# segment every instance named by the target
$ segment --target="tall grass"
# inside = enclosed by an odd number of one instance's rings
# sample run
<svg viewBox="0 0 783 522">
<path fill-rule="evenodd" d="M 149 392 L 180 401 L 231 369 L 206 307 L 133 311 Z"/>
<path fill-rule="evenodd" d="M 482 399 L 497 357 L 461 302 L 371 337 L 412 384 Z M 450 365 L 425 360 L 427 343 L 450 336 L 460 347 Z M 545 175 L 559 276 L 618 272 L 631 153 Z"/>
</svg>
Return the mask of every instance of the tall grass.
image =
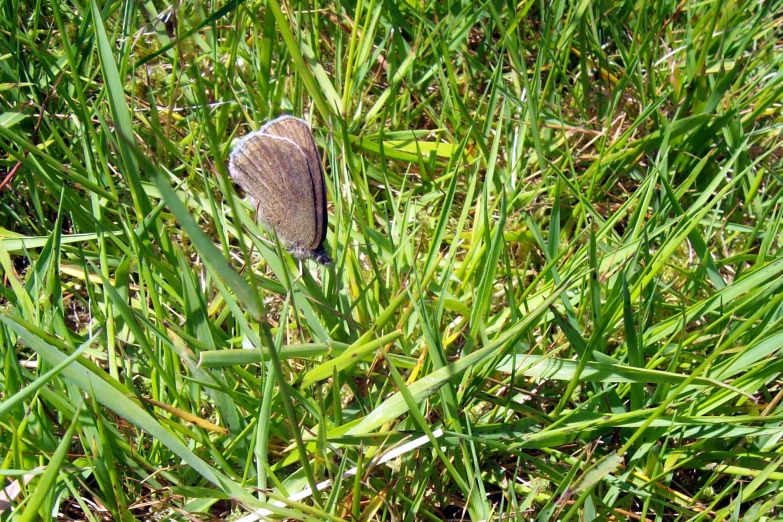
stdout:
<svg viewBox="0 0 783 522">
<path fill-rule="evenodd" d="M 0 519 L 168 520 L 280 518 L 294 520 L 771 520 L 781 516 L 783 412 L 783 273 L 782 236 L 783 25 L 782 2 L 497 2 L 283 2 L 276 0 L 201 2 L 11 2 L 0 17 L 0 237 Z M 335 262 L 329 267 L 293 260 L 255 221 L 252 207 L 229 181 L 226 162 L 233 141 L 282 112 L 310 121 L 323 158 L 329 201 L 328 247 Z"/>
</svg>

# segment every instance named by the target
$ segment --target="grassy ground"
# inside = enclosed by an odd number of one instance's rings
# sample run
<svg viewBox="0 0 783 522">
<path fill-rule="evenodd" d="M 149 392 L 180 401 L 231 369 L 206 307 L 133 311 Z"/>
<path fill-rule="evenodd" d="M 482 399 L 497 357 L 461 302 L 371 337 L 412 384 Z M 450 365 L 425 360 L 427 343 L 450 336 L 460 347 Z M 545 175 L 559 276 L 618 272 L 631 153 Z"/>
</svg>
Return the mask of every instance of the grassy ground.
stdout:
<svg viewBox="0 0 783 522">
<path fill-rule="evenodd" d="M 0 519 L 169 520 L 252 519 L 264 513 L 293 520 L 770 520 L 779 515 L 783 477 L 783 254 L 783 147 L 783 3 L 731 1 L 546 2 L 361 0 L 331 4 L 264 0 L 204 2 L 10 2 L 0 18 L 0 131 L 2 196 L 0 202 L 0 478 Z M 234 140 L 282 112 L 308 119 L 323 155 L 329 198 L 329 267 L 295 261 L 254 223 L 253 210 L 227 177 L 227 157 Z M 278 502 L 324 480 L 331 484 L 313 497 Z"/>
</svg>

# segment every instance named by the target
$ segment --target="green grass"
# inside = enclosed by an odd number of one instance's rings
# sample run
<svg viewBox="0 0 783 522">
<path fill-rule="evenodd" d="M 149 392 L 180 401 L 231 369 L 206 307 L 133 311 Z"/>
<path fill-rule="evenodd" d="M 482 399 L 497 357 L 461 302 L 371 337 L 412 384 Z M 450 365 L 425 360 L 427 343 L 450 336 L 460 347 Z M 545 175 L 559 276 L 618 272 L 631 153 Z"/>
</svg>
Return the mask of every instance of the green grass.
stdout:
<svg viewBox="0 0 783 522">
<path fill-rule="evenodd" d="M 5 2 L 0 20 L 0 267 L 0 492 L 0 521 L 63 517 L 82 520 L 236 520 L 257 510 L 290 520 L 418 521 L 459 520 L 772 520 L 783 515 L 783 252 L 783 2 L 626 2 L 376 1 L 319 3 L 267 1 L 164 2 Z M 233 141 L 284 112 L 310 121 L 323 157 L 329 199 L 329 267 L 294 260 L 254 221 L 253 210 L 229 181 L 226 162 Z M 331 484 L 314 496 L 284 500 L 325 480 Z"/>
</svg>

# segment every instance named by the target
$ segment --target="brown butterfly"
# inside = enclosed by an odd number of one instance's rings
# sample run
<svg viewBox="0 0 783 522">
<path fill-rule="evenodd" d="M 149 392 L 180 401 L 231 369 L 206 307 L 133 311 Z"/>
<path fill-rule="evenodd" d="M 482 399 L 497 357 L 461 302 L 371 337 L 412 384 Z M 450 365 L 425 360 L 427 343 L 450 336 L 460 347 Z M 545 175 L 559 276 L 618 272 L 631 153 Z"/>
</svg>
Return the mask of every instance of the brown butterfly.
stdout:
<svg viewBox="0 0 783 522">
<path fill-rule="evenodd" d="M 257 210 L 258 219 L 268 228 L 273 229 L 292 254 L 301 259 L 310 257 L 323 264 L 331 264 L 331 259 L 323 246 L 326 236 L 327 219 L 325 183 L 317 148 L 310 129 L 305 121 L 288 115 L 284 115 L 267 123 L 257 131 L 246 136 L 239 141 L 230 154 L 229 170 L 232 177 L 252 198 Z"/>
</svg>

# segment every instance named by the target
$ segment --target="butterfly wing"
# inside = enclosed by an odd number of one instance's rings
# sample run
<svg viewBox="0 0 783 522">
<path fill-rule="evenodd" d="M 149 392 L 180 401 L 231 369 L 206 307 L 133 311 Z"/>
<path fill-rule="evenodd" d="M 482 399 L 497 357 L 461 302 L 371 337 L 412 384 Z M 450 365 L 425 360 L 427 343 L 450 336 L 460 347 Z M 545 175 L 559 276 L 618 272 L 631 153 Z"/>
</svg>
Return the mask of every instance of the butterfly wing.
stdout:
<svg viewBox="0 0 783 522">
<path fill-rule="evenodd" d="M 327 212 L 326 205 L 326 194 L 324 178 L 319 154 L 311 130 L 305 121 L 291 116 L 284 115 L 264 125 L 260 132 L 290 139 L 300 147 L 306 159 L 315 197 L 316 219 L 316 243 L 310 246 L 310 250 L 315 250 L 322 244 L 326 237 Z"/>
<path fill-rule="evenodd" d="M 301 148 L 289 138 L 268 134 L 261 131 L 249 135 L 239 142 L 230 155 L 229 168 L 232 177 L 252 198 L 257 207 L 259 220 L 266 226 L 275 230 L 281 240 L 289 246 L 301 250 L 313 250 L 312 245 L 319 245 L 316 217 L 317 207 L 307 160 Z"/>
</svg>

